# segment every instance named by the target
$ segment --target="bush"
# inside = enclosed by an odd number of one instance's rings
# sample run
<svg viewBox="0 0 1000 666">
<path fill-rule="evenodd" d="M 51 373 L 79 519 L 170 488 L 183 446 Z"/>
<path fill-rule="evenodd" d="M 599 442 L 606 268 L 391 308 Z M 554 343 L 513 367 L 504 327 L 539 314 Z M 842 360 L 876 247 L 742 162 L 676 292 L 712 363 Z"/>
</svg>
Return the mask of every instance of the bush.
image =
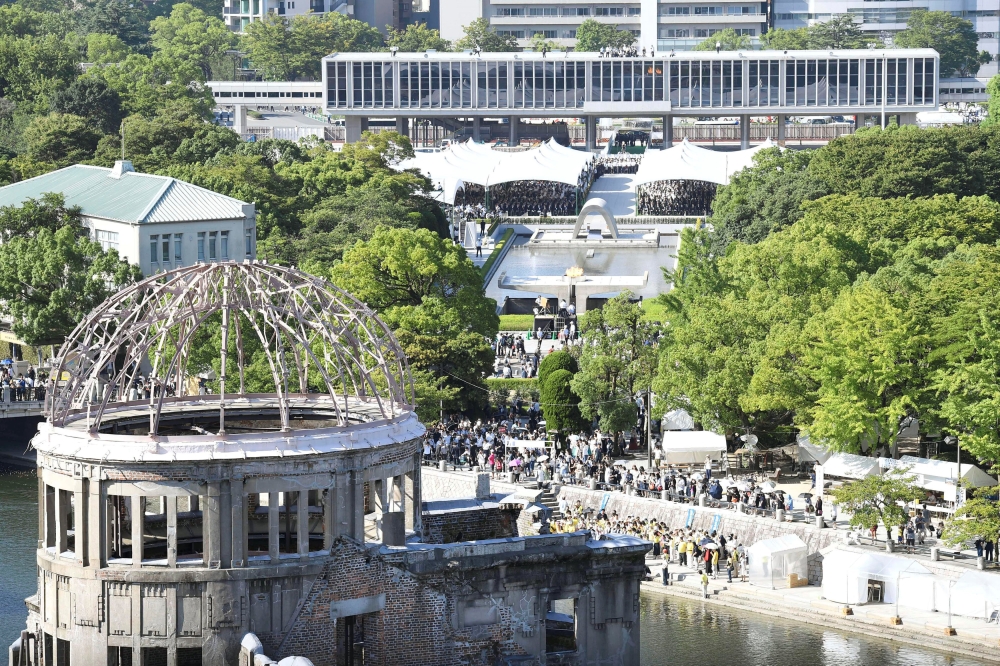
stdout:
<svg viewBox="0 0 1000 666">
<path fill-rule="evenodd" d="M 567 433 L 584 429 L 587 425 L 580 412 L 579 407 L 580 398 L 572 391 L 571 384 L 573 377 L 573 373 L 566 369 L 555 369 L 550 372 L 542 386 L 541 395 L 542 411 L 545 418 L 547 432 L 560 432 L 560 438 Z"/>
<path fill-rule="evenodd" d="M 546 356 L 541 362 L 538 369 L 538 380 L 540 388 L 546 385 L 548 375 L 558 370 L 566 370 L 574 375 L 578 370 L 578 365 L 576 359 L 569 353 L 565 351 L 557 351 Z"/>
</svg>

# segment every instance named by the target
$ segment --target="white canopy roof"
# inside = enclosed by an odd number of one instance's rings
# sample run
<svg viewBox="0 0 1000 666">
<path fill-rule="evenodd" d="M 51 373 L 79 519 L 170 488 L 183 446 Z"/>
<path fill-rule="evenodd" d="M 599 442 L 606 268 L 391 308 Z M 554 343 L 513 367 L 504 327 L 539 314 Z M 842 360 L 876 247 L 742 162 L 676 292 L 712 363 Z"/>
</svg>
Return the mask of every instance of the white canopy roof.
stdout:
<svg viewBox="0 0 1000 666">
<path fill-rule="evenodd" d="M 860 479 L 868 476 L 879 475 L 880 471 L 879 459 L 870 457 L 844 453 L 834 453 L 822 465 L 824 476 L 830 476 L 853 479 Z"/>
<path fill-rule="evenodd" d="M 777 145 L 769 139 L 754 148 L 733 152 L 723 152 L 711 150 L 697 146 L 685 139 L 679 144 L 669 149 L 645 152 L 637 174 L 632 182 L 637 186 L 659 181 L 678 180 L 695 180 L 711 182 L 722 185 L 728 184 L 732 175 L 741 170 L 752 165 L 754 155 L 760 151 Z"/>
<path fill-rule="evenodd" d="M 823 576 L 822 589 L 824 598 L 839 603 L 857 604 L 867 602 L 868 580 L 882 581 L 884 588 L 884 603 L 894 603 L 901 588 L 904 592 L 900 598 L 900 604 L 933 610 L 935 606 L 935 578 L 928 569 L 917 562 L 906 558 L 885 554 L 842 549 L 836 547 L 823 553 Z"/>
<path fill-rule="evenodd" d="M 695 464 L 704 462 L 706 456 L 710 456 L 714 459 L 720 459 L 726 450 L 726 441 L 724 436 L 708 431 L 668 431 L 663 433 L 663 445 L 664 459 L 667 463 L 678 464 Z"/>
<path fill-rule="evenodd" d="M 751 552 L 756 552 L 764 554 L 775 554 L 798 550 L 807 551 L 807 546 L 798 535 L 791 534 L 764 540 L 758 541 L 750 547 Z"/>
<path fill-rule="evenodd" d="M 674 409 L 664 415 L 661 424 L 661 428 L 666 431 L 689 430 L 694 430 L 694 421 L 690 414 L 685 409 Z"/>
<path fill-rule="evenodd" d="M 400 162 L 395 168 L 401 170 L 417 168 L 433 182 L 436 189 L 441 190 L 446 203 L 454 203 L 455 193 L 467 183 L 490 186 L 508 182 L 527 180 L 549 181 L 577 185 L 581 175 L 594 159 L 593 154 L 562 146 L 553 139 L 535 149 L 518 152 L 497 151 L 484 144 L 478 144 L 472 141 L 454 145 L 440 152 L 426 153 L 417 153 L 414 158 Z"/>
<path fill-rule="evenodd" d="M 953 487 L 958 473 L 958 466 L 956 462 L 929 459 L 912 456 L 902 456 L 897 460 L 883 458 L 879 461 L 884 469 L 890 469 L 894 467 L 907 468 L 907 473 L 917 477 L 917 485 L 932 490 L 942 491 L 945 485 Z M 961 472 L 964 486 L 971 487 L 991 486 L 997 485 L 997 481 L 988 474 L 976 466 L 962 463 Z"/>
<path fill-rule="evenodd" d="M 831 453 L 823 447 L 812 443 L 807 434 L 799 433 L 797 437 L 798 453 L 798 459 L 800 463 L 812 461 L 823 463 L 831 457 Z"/>
<path fill-rule="evenodd" d="M 994 610 L 1000 609 L 1000 574 L 975 571 L 968 571 L 962 574 L 951 590 L 953 609 L 961 609 L 954 611 L 965 616 L 988 618 Z"/>
</svg>

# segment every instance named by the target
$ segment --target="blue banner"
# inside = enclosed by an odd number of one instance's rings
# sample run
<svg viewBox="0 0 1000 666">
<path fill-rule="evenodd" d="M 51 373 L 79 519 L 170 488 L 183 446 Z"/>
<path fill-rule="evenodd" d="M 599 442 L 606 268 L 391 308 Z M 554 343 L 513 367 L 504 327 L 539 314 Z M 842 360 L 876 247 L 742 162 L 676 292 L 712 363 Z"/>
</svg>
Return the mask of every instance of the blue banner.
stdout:
<svg viewBox="0 0 1000 666">
<path fill-rule="evenodd" d="M 686 528 L 690 528 L 692 527 L 696 512 L 695 509 L 692 508 L 688 511 L 686 523 Z"/>
<path fill-rule="evenodd" d="M 711 524 L 709 532 L 718 532 L 721 525 L 722 518 L 721 514 L 716 514 L 713 518 Z"/>
<path fill-rule="evenodd" d="M 604 511 L 605 508 L 610 498 L 610 493 L 604 493 L 602 499 L 600 506 L 600 511 Z"/>
</svg>

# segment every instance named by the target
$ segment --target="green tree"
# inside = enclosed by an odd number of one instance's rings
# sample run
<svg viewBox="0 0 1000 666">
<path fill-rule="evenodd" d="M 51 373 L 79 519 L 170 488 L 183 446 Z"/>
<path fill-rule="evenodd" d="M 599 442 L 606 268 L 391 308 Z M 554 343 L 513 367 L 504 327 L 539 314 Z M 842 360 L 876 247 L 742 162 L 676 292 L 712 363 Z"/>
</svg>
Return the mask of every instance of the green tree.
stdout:
<svg viewBox="0 0 1000 666">
<path fill-rule="evenodd" d="M 102 80 L 90 78 L 80 78 L 64 89 L 55 93 L 51 100 L 51 111 L 62 114 L 70 114 L 87 119 L 101 132 L 108 134 L 118 131 L 122 117 L 120 96 Z"/>
<path fill-rule="evenodd" d="M 559 441 L 564 442 L 568 434 L 585 429 L 588 424 L 582 417 L 579 406 L 580 398 L 572 389 L 574 374 L 567 369 L 556 369 L 548 375 L 545 383 L 541 384 L 540 403 L 546 423 L 546 430 L 550 433 L 557 433 L 556 437 Z"/>
<path fill-rule="evenodd" d="M 587 344 L 582 346 L 579 361 L 579 370 L 572 380 L 572 389 L 581 399 L 580 410 L 583 417 L 591 421 L 598 418 L 601 429 L 607 432 L 621 433 L 636 426 L 638 416 L 637 397 L 650 387 L 656 365 L 657 352 L 653 342 L 656 325 L 644 320 L 639 304 L 630 301 L 632 294 L 628 290 L 607 301 L 603 308 L 588 311 L 582 318 L 581 329 Z"/>
<path fill-rule="evenodd" d="M 544 386 L 549 375 L 558 370 L 566 370 L 573 374 L 577 373 L 579 368 L 576 359 L 568 351 L 555 351 L 545 356 L 540 362 L 537 375 L 539 387 Z"/>
<path fill-rule="evenodd" d="M 551 51 L 558 48 L 558 44 L 550 39 L 547 39 L 542 31 L 539 31 L 534 33 L 531 39 L 531 49 L 536 52 Z"/>
<path fill-rule="evenodd" d="M 392 229 L 377 229 L 369 242 L 359 242 L 345 252 L 343 260 L 331 269 L 333 282 L 381 313 L 402 306 L 417 307 L 428 297 L 440 298 L 461 313 L 464 326 L 491 340 L 499 329 L 499 319 L 495 312 L 495 301 L 485 297 L 481 274 L 462 249 L 428 230 Z"/>
<path fill-rule="evenodd" d="M 42 230 L 54 232 L 66 226 L 77 228 L 82 236 L 86 233 L 81 221 L 79 207 L 66 207 L 63 195 L 52 193 L 45 193 L 38 199 L 29 198 L 17 206 L 0 207 L 0 241 L 5 243 L 16 237 L 30 238 Z"/>
<path fill-rule="evenodd" d="M 793 29 L 773 28 L 760 36 L 761 47 L 768 50 L 806 50 L 810 48 L 810 29 L 807 27 Z"/>
<path fill-rule="evenodd" d="M 996 495 L 997 491 L 996 487 L 983 487 L 975 490 L 973 497 L 967 499 L 946 522 L 942 537 L 945 542 L 952 545 L 961 545 L 968 544 L 979 538 L 986 538 L 995 541 L 1000 537 L 1000 504 L 997 500 Z"/>
<path fill-rule="evenodd" d="M 978 36 L 971 21 L 955 16 L 946 11 L 928 11 L 924 9 L 914 9 L 905 29 L 896 34 L 893 39 L 894 45 L 904 48 L 932 48 L 940 54 L 940 69 L 942 77 L 947 77 L 956 72 L 963 76 L 974 76 L 983 64 L 990 62 L 992 58 L 988 52 L 978 50 Z"/>
<path fill-rule="evenodd" d="M 439 51 L 451 51 L 451 43 L 441 37 L 439 31 L 429 28 L 423 23 L 414 23 L 406 26 L 404 30 L 396 30 L 390 27 L 387 30 L 386 46 L 397 48 L 400 52 L 423 52 L 431 49 Z"/>
<path fill-rule="evenodd" d="M 735 29 L 731 28 L 726 28 L 716 32 L 716 33 L 696 45 L 692 50 L 699 51 L 714 51 L 717 47 L 724 51 L 732 51 L 748 49 L 752 49 L 752 42 L 749 36 L 737 33 Z"/>
<path fill-rule="evenodd" d="M 87 60 L 92 63 L 101 65 L 120 62 L 126 58 L 132 51 L 120 38 L 114 35 L 99 33 L 93 33 L 87 36 Z"/>
<path fill-rule="evenodd" d="M 989 81 L 986 89 L 988 94 L 987 110 L 988 114 L 982 124 L 987 127 L 995 127 L 1000 126 L 1000 73 L 992 77 Z"/>
<path fill-rule="evenodd" d="M 103 251 L 99 244 L 81 236 L 76 226 L 68 225 L 54 232 L 44 228 L 32 237 L 16 237 L 5 243 L 4 252 L 0 254 L 0 301 L 6 304 L 7 313 L 13 320 L 12 328 L 16 335 L 30 345 L 54 344 L 61 341 L 85 315 L 119 289 L 142 277 L 139 269 L 120 258 L 115 250 Z"/>
<path fill-rule="evenodd" d="M 754 157 L 754 165 L 733 175 L 728 185 L 720 187 L 712 204 L 713 211 L 712 224 L 714 229 L 712 245 L 713 252 L 722 255 L 733 241 L 752 243 L 760 242 L 771 233 L 787 227 L 802 217 L 801 206 L 803 202 L 819 198 L 830 192 L 824 182 L 814 177 L 808 169 L 815 151 L 797 151 L 774 148 L 762 151 Z"/>
<path fill-rule="evenodd" d="M 633 45 L 637 39 L 634 34 L 626 30 L 620 30 L 614 26 L 599 22 L 593 19 L 585 19 L 577 29 L 577 42 L 574 50 L 584 52 L 597 52 L 604 48 L 621 48 Z"/>
<path fill-rule="evenodd" d="M 113 35 L 133 49 L 145 50 L 148 46 L 149 34 L 149 19 L 144 3 L 125 0 L 86 0 L 80 4 L 78 22 L 84 33 L 101 33 Z"/>
<path fill-rule="evenodd" d="M 300 78 L 319 79 L 321 58 L 333 52 L 365 52 L 379 50 L 384 47 L 383 39 L 378 30 L 334 11 L 320 16 L 312 14 L 296 16 L 289 21 L 282 16 L 270 14 L 260 21 L 254 21 L 247 28 L 241 45 L 255 68 L 261 70 L 266 80 L 294 80 Z"/>
<path fill-rule="evenodd" d="M 182 83 L 167 76 L 167 72 L 155 64 L 151 58 L 138 54 L 131 54 L 121 61 L 90 69 L 83 77 L 102 80 L 120 96 L 124 115 L 140 114 L 147 118 L 172 112 L 178 108 L 193 109 L 199 117 L 207 118 L 215 104 L 210 92 L 204 88 L 190 85 L 191 78 Z M 188 67 L 188 74 L 199 76 Z"/>
<path fill-rule="evenodd" d="M 849 14 L 839 14 L 828 20 L 808 27 L 809 34 L 808 49 L 859 49 L 866 48 L 871 44 L 879 44 L 878 38 L 862 32 L 855 21 L 853 16 Z"/>
<path fill-rule="evenodd" d="M 16 103 L 21 111 L 43 113 L 48 110 L 51 97 L 55 92 L 69 85 L 78 75 L 78 54 L 74 45 L 53 35 L 38 37 L 29 36 L 12 39 L 0 38 L 0 96 Z"/>
<path fill-rule="evenodd" d="M 517 38 L 511 35 L 500 36 L 491 27 L 488 20 L 483 18 L 473 20 L 469 25 L 463 26 L 463 36 L 454 44 L 457 50 L 469 49 L 484 52 L 507 52 L 521 50 L 517 42 Z"/>
<path fill-rule="evenodd" d="M 204 81 L 213 79 L 213 72 L 229 69 L 230 61 L 224 53 L 236 45 L 237 39 L 219 17 L 211 16 L 187 3 L 180 3 L 173 6 L 170 15 L 156 18 L 150 24 L 152 35 L 151 41 L 155 51 L 152 62 L 173 77 L 183 81 L 190 81 L 189 73 L 192 69 L 198 73 L 197 80 Z"/>
<path fill-rule="evenodd" d="M 891 527 L 905 524 L 909 518 L 904 504 L 923 499 L 923 492 L 913 484 L 915 479 L 898 468 L 893 468 L 884 474 L 871 476 L 846 484 L 842 488 L 831 491 L 841 511 L 852 514 L 850 524 L 855 527 L 870 529 L 881 524 L 889 531 Z"/>
<path fill-rule="evenodd" d="M 46 116 L 39 116 L 34 119 L 25 131 L 25 140 L 27 144 L 27 155 L 33 159 L 51 163 L 61 167 L 92 159 L 101 136 L 97 128 L 86 119 L 75 115 L 55 113 L 51 113 Z"/>
<path fill-rule="evenodd" d="M 870 281 L 865 281 L 842 293 L 830 309 L 809 323 L 807 335 L 809 341 L 805 349 L 804 371 L 817 385 L 815 401 L 799 418 L 811 439 L 832 449 L 859 453 L 866 444 L 870 454 L 894 442 L 904 416 L 920 416 L 926 379 L 921 375 L 925 334 L 918 322 L 912 320 L 906 307 Z"/>
</svg>

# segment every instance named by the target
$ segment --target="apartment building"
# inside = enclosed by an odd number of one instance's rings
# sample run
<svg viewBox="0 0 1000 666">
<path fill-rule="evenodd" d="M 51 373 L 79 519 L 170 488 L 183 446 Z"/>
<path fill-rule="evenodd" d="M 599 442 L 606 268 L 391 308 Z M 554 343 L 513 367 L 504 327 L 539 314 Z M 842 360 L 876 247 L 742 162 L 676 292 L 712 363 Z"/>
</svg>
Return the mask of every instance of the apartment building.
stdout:
<svg viewBox="0 0 1000 666">
<path fill-rule="evenodd" d="M 233 32 L 243 32 L 252 21 L 259 20 L 268 14 L 275 14 L 288 17 L 313 13 L 339 12 L 365 22 L 383 31 L 389 26 L 397 29 L 412 21 L 414 6 L 425 2 L 429 5 L 429 0 L 223 0 L 223 20 Z"/>
<path fill-rule="evenodd" d="M 635 33 L 638 47 L 658 50 L 687 49 L 723 29 L 732 28 L 757 40 L 767 24 L 767 2 L 697 2 L 686 0 L 440 0 L 440 30 L 445 39 L 456 40 L 463 35 L 463 26 L 478 18 L 486 18 L 498 33 L 514 35 L 525 46 L 537 34 L 564 46 L 575 46 L 578 26 L 588 18 Z"/>
<path fill-rule="evenodd" d="M 774 26 L 791 29 L 811 25 L 828 20 L 835 15 L 851 14 L 863 30 L 876 34 L 885 39 L 890 39 L 893 34 L 904 29 L 913 11 L 917 9 L 949 12 L 972 22 L 979 37 L 979 48 L 992 54 L 995 61 L 982 67 L 977 75 L 979 79 L 987 79 L 998 72 L 997 61 L 1000 57 L 1000 2 L 996 0 L 903 0 L 883 1 L 861 0 L 773 0 Z M 942 77 L 946 78 L 949 73 L 942 72 Z"/>
</svg>

